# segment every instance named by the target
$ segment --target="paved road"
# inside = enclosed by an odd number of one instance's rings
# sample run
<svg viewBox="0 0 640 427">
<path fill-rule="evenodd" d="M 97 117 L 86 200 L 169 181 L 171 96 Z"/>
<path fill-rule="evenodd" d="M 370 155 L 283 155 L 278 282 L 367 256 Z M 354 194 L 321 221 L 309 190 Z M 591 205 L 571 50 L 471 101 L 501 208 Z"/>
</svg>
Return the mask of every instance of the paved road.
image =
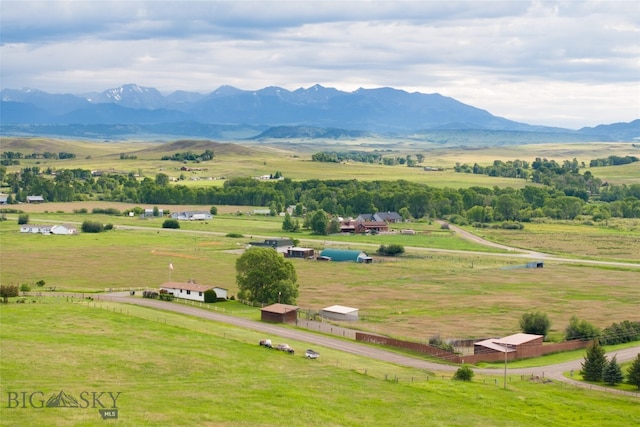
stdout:
<svg viewBox="0 0 640 427">
<path fill-rule="evenodd" d="M 420 359 L 352 341 L 349 341 L 296 329 L 283 328 L 277 325 L 241 318 L 207 310 L 193 306 L 176 303 L 132 297 L 125 293 L 95 295 L 96 299 L 132 304 L 194 316 L 265 333 L 269 335 L 308 343 L 400 365 L 429 371 L 450 372 L 457 370 L 457 366 L 446 365 Z M 608 388 L 572 380 L 563 376 L 563 373 L 573 370 L 577 372 L 581 369 L 582 359 L 544 367 L 508 369 L 508 375 L 522 375 L 546 378 L 569 383 L 579 387 L 594 389 L 637 397 L 640 397 L 638 393 L 614 390 Z M 640 346 L 614 351 L 611 356 L 616 355 L 618 361 L 622 362 L 633 359 L 640 353 Z M 478 373 L 493 375 L 500 375 L 503 371 L 499 369 L 473 369 Z"/>
</svg>

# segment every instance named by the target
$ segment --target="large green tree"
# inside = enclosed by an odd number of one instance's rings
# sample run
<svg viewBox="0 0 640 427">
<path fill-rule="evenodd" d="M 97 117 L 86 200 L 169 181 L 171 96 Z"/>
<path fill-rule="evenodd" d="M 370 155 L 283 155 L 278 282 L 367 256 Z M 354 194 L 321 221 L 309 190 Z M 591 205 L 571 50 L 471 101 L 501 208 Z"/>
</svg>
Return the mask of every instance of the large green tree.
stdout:
<svg viewBox="0 0 640 427">
<path fill-rule="evenodd" d="M 297 275 L 293 264 L 272 248 L 255 247 L 249 249 L 236 260 L 236 279 L 239 289 L 238 295 L 240 299 L 268 304 L 278 302 L 286 304 L 294 304 L 298 294 Z"/>
<path fill-rule="evenodd" d="M 0 285 L 0 296 L 3 300 L 4 304 L 8 302 L 8 298 L 13 297 L 15 297 L 19 295 L 19 289 L 17 285 Z"/>
<path fill-rule="evenodd" d="M 319 210 L 312 213 L 310 217 L 309 224 L 311 229 L 314 234 L 323 235 L 328 234 L 329 218 L 324 210 Z"/>
<path fill-rule="evenodd" d="M 529 334 L 534 334 L 546 336 L 548 333 L 551 323 L 546 313 L 538 312 L 531 312 L 523 314 L 520 320 L 520 327 L 523 332 Z"/>
<path fill-rule="evenodd" d="M 602 379 L 603 370 L 607 364 L 607 360 L 605 354 L 605 349 L 600 345 L 598 340 L 596 339 L 587 347 L 581 372 L 584 380 L 589 381 L 601 381 Z"/>
<path fill-rule="evenodd" d="M 579 320 L 574 314 L 571 318 L 568 326 L 565 331 L 566 334 L 565 339 L 568 340 L 589 340 L 600 337 L 600 330 L 596 327 L 588 322 L 584 320 Z"/>
</svg>

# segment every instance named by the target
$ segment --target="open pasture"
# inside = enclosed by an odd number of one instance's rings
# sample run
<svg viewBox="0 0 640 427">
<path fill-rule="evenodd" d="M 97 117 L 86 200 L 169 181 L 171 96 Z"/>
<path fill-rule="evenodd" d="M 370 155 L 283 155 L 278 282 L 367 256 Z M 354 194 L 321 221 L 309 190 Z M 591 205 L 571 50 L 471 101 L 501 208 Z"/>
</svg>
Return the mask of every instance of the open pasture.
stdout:
<svg viewBox="0 0 640 427">
<path fill-rule="evenodd" d="M 638 155 L 638 150 L 629 143 L 565 143 L 483 147 L 443 147 L 436 144 L 407 144 L 390 140 L 369 140 L 291 143 L 219 142 L 199 140 L 184 140 L 160 143 L 144 141 L 105 142 L 72 141 L 41 138 L 2 138 L 2 151 L 19 151 L 26 154 L 63 151 L 77 153 L 76 159 L 59 160 L 47 159 L 23 159 L 20 165 L 7 167 L 9 172 L 16 171 L 23 167 L 37 166 L 41 168 L 77 168 L 128 173 L 151 177 L 163 172 L 173 178 L 186 177 L 180 184 L 192 186 L 222 185 L 221 178 L 269 175 L 279 171 L 286 177 L 296 180 L 321 179 L 393 180 L 402 179 L 438 187 L 505 186 L 520 188 L 528 182 L 518 179 L 454 173 L 451 169 L 457 163 L 489 165 L 495 160 L 512 160 L 519 159 L 531 162 L 537 157 L 552 159 L 559 161 L 575 159 L 588 165 L 591 159 L 612 156 Z M 422 167 L 388 166 L 353 162 L 333 163 L 311 162 L 311 154 L 322 150 L 339 151 L 379 151 L 386 156 L 399 157 L 421 154 L 426 157 L 421 166 L 444 167 L 445 171 L 425 172 Z M 600 171 L 609 183 L 637 183 L 639 166 L 630 165 L 605 168 L 593 168 L 592 173 L 599 178 Z M 210 162 L 184 164 L 180 162 L 160 160 L 162 156 L 187 151 L 199 153 L 207 149 L 213 149 L 217 156 Z M 181 171 L 182 166 L 204 169 L 199 171 Z M 126 154 L 134 158 L 120 159 L 120 154 Z"/>
<path fill-rule="evenodd" d="M 490 377 L 477 376 L 472 383 L 457 382 L 431 373 L 397 366 L 322 348 L 320 358 L 312 361 L 259 347 L 256 343 L 262 336 L 253 332 L 184 316 L 132 306 L 90 302 L 69 302 L 63 298 L 30 298 L 27 304 L 13 304 L 3 307 L 0 329 L 3 356 L 0 361 L 1 393 L 42 392 L 45 399 L 60 392 L 76 398 L 83 392 L 117 392 L 118 425 L 281 426 L 284 420 L 291 426 L 321 425 L 386 426 L 422 425 L 447 426 L 491 425 L 496 426 L 572 426 L 628 425 L 640 421 L 636 399 L 591 391 L 513 379 L 505 391 Z M 2 425 L 47 425 L 68 426 L 105 424 L 96 408 L 7 408 L 2 406 Z M 110 397 L 102 396 L 104 406 L 112 406 Z M 302 343 L 290 342 L 296 348 L 304 348 Z M 398 383 L 384 378 L 398 378 Z"/>
<path fill-rule="evenodd" d="M 526 311 L 546 311 L 553 322 L 552 330 L 562 331 L 573 314 L 602 327 L 617 321 L 633 319 L 640 303 L 640 290 L 637 286 L 638 272 L 612 268 L 603 268 L 547 262 L 544 269 L 505 270 L 501 268 L 525 264 L 526 260 L 501 256 L 439 253 L 416 248 L 408 251 L 405 257 L 368 264 L 321 262 L 310 260 L 292 260 L 297 271 L 300 290 L 298 304 L 304 309 L 318 310 L 329 305 L 338 304 L 360 308 L 362 319 L 356 326 L 362 329 L 410 339 L 425 340 L 439 332 L 443 338 L 461 338 L 511 334 L 517 330 L 519 317 Z M 2 283 L 33 283 L 44 279 L 48 288 L 88 292 L 114 288 L 143 287 L 156 288 L 168 280 L 181 281 L 192 280 L 229 289 L 229 295 L 236 295 L 235 260 L 249 239 L 226 238 L 223 234 L 187 233 L 159 229 L 115 230 L 95 235 L 61 236 L 25 235 L 18 232 L 14 221 L 4 221 L 0 226 L 3 247 L 11 247 L 11 251 L 3 250 L 0 256 Z M 171 261 L 175 270 L 168 269 Z"/>
<path fill-rule="evenodd" d="M 523 248 L 566 256 L 603 259 L 636 262 L 640 260 L 640 219 L 609 219 L 606 223 L 599 223 L 591 226 L 573 222 L 527 223 L 523 230 L 482 229 L 478 230 L 468 229 L 473 232 L 490 240 L 516 247 Z"/>
</svg>

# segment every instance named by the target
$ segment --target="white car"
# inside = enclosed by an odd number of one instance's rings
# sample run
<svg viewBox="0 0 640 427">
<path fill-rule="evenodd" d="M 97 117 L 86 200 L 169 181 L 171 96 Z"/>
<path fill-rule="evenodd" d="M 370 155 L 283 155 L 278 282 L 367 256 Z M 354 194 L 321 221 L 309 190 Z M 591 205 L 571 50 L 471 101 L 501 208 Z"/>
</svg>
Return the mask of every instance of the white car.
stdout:
<svg viewBox="0 0 640 427">
<path fill-rule="evenodd" d="M 311 349 L 307 349 L 305 353 L 305 357 L 309 359 L 315 359 L 319 357 L 319 353 Z"/>
</svg>

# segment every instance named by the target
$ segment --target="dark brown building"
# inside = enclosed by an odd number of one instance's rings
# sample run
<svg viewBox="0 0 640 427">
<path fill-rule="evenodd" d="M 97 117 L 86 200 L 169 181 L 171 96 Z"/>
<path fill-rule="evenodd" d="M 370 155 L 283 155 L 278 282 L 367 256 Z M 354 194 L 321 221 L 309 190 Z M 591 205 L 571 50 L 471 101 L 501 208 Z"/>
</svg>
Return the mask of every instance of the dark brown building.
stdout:
<svg viewBox="0 0 640 427">
<path fill-rule="evenodd" d="M 261 308 L 261 320 L 266 322 L 277 323 L 295 323 L 297 319 L 297 310 L 300 308 L 297 306 L 277 303 Z"/>
</svg>

